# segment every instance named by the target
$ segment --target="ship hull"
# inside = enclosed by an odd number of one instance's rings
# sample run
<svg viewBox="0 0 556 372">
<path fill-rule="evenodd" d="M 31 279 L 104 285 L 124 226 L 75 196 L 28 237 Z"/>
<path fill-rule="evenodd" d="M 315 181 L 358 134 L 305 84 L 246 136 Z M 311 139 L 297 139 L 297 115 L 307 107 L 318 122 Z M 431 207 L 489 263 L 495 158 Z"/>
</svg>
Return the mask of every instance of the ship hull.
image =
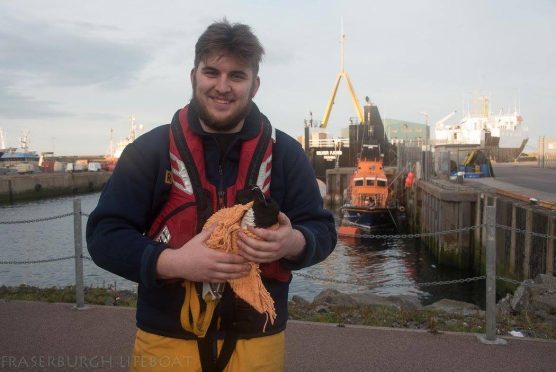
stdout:
<svg viewBox="0 0 556 372">
<path fill-rule="evenodd" d="M 522 153 L 524 148 L 528 141 L 528 139 L 524 139 L 519 147 L 512 147 L 486 146 L 485 151 L 491 159 L 497 162 L 512 162 Z"/>
<path fill-rule="evenodd" d="M 349 207 L 344 207 L 341 209 L 342 215 L 342 226 L 349 226 L 356 227 L 365 232 L 390 232 L 396 230 L 396 224 L 395 220 L 397 212 L 397 209 L 379 208 Z"/>
</svg>

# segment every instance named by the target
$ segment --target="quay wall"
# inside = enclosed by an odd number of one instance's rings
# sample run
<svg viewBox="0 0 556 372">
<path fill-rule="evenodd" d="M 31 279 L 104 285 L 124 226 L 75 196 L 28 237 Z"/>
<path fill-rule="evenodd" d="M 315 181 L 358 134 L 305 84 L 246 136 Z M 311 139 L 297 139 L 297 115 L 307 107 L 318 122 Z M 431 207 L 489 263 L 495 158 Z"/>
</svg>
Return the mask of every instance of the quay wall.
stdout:
<svg viewBox="0 0 556 372">
<path fill-rule="evenodd" d="M 532 278 L 541 273 L 555 274 L 555 241 L 546 237 L 555 235 L 556 211 L 537 205 L 533 205 L 476 187 L 459 185 L 447 181 L 435 180 L 425 181 L 419 180 L 406 195 L 408 221 L 412 231 L 422 233 L 432 233 L 481 225 L 486 221 L 486 206 L 496 206 L 496 222 L 497 274 L 518 280 Z M 423 239 L 427 247 L 440 264 L 484 274 L 486 257 L 486 226 L 461 232 L 432 236 Z"/>
<path fill-rule="evenodd" d="M 0 204 L 6 204 L 19 201 L 39 199 L 58 196 L 77 194 L 100 191 L 111 176 L 111 172 L 101 171 L 96 172 L 62 173 L 42 173 L 23 175 L 8 175 L 0 176 Z"/>
</svg>

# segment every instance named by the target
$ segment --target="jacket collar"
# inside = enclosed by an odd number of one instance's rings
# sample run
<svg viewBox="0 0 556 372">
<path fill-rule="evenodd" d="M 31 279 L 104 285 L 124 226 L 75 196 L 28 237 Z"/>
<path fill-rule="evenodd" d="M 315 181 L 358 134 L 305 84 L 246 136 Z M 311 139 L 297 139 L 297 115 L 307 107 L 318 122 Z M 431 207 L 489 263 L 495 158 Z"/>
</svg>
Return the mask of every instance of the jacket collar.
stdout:
<svg viewBox="0 0 556 372">
<path fill-rule="evenodd" d="M 258 134 L 261 120 L 261 114 L 257 106 L 254 102 L 251 102 L 251 109 L 245 120 L 244 124 L 240 132 L 237 134 L 239 139 L 244 140 L 254 138 Z M 209 136 L 213 133 L 208 133 L 202 128 L 199 119 L 197 102 L 192 98 L 189 105 L 188 118 L 189 126 L 194 133 L 201 136 Z"/>
</svg>

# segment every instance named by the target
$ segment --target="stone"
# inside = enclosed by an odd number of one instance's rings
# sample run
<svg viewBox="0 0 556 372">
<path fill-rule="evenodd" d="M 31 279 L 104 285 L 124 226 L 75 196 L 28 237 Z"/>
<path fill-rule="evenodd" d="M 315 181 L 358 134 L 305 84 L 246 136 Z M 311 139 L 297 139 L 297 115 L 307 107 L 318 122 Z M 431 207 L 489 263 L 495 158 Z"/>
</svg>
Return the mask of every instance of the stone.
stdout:
<svg viewBox="0 0 556 372">
<path fill-rule="evenodd" d="M 294 295 L 291 300 L 291 301 L 297 305 L 304 306 L 309 306 L 310 304 L 311 303 L 302 297 L 297 295 Z"/>
<path fill-rule="evenodd" d="M 316 296 L 313 301 L 313 306 L 324 305 L 332 305 L 350 307 L 355 307 L 359 304 L 354 298 L 347 294 L 338 291 L 334 289 L 325 289 Z"/>
<path fill-rule="evenodd" d="M 512 297 L 509 293 L 497 303 L 497 310 L 499 314 L 504 315 L 509 315 L 511 314 L 513 310 L 512 311 L 511 301 Z"/>
<path fill-rule="evenodd" d="M 320 313 L 327 313 L 329 312 L 329 308 L 327 306 L 323 305 L 319 305 L 315 307 L 315 312 Z"/>
<path fill-rule="evenodd" d="M 556 279 L 553 275 L 547 274 L 540 274 L 535 278 L 534 283 L 545 287 L 545 292 L 556 292 Z"/>
<path fill-rule="evenodd" d="M 556 315 L 556 293 L 552 294 L 547 294 L 539 296 L 536 296 L 531 299 L 531 307 L 535 312 L 542 311 L 550 315 Z"/>
<path fill-rule="evenodd" d="M 394 307 L 398 309 L 409 310 L 416 310 L 421 308 L 421 305 L 417 297 L 413 296 L 402 295 L 398 296 L 382 296 L 370 293 L 355 293 L 350 295 L 354 299 L 355 299 L 358 305 L 370 306 L 371 307 L 381 306 Z"/>
<path fill-rule="evenodd" d="M 404 295 L 400 295 L 396 296 L 388 296 L 387 298 L 394 303 L 399 305 L 400 308 L 404 310 L 418 310 L 422 309 L 422 306 L 418 298 L 419 297 L 414 296 Z"/>
<path fill-rule="evenodd" d="M 520 312 L 525 310 L 529 310 L 530 306 L 531 298 L 531 288 L 535 283 L 531 280 L 525 280 L 517 289 L 514 294 L 510 302 L 511 306 L 514 311 Z"/>
<path fill-rule="evenodd" d="M 469 303 L 447 299 L 442 299 L 430 305 L 424 307 L 423 309 L 429 310 L 442 311 L 450 314 L 467 316 L 468 315 L 477 315 L 483 313 L 478 306 Z"/>
</svg>

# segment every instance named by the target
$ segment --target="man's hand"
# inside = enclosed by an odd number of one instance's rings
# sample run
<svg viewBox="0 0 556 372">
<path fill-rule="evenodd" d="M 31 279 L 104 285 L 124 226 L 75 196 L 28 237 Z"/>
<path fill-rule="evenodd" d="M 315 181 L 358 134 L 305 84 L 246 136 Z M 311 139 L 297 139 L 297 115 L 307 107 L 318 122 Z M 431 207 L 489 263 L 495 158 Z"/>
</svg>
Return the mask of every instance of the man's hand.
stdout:
<svg viewBox="0 0 556 372">
<path fill-rule="evenodd" d="M 280 212 L 278 216 L 278 222 L 279 224 L 277 229 L 267 228 L 258 228 L 248 227 L 249 231 L 256 235 L 259 239 L 251 238 L 243 232 L 239 232 L 238 246 L 240 249 L 240 255 L 249 261 L 259 263 L 266 263 L 275 261 L 284 258 L 294 261 L 301 256 L 305 248 L 305 238 L 301 232 L 292 228 L 290 220 L 284 213 Z"/>
<path fill-rule="evenodd" d="M 192 281 L 203 282 L 226 282 L 227 280 L 240 278 L 248 274 L 250 267 L 246 259 L 239 255 L 222 252 L 209 248 L 205 243 L 208 238 L 214 229 L 210 228 L 204 230 L 178 249 L 165 249 L 159 256 L 156 268 L 159 279 L 182 278 Z"/>
</svg>

